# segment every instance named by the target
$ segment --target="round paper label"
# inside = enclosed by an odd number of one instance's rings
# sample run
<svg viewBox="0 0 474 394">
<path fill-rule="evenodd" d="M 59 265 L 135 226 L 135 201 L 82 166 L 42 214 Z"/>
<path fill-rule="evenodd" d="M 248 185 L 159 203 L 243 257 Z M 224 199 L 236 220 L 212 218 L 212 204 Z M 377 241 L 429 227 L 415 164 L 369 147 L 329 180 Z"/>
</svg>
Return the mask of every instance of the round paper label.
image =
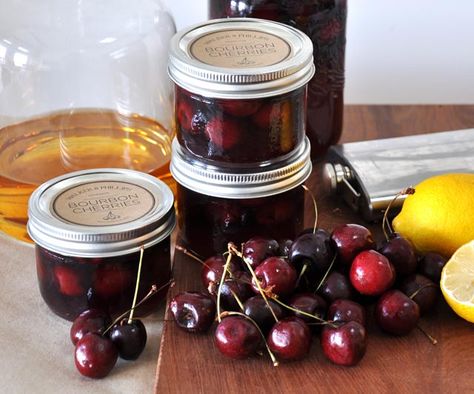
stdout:
<svg viewBox="0 0 474 394">
<path fill-rule="evenodd" d="M 82 184 L 71 188 L 63 192 L 57 196 L 53 203 L 53 209 L 57 216 L 63 220 L 70 223 L 89 226 L 98 226 L 117 225 L 131 222 L 140 218 L 147 214 L 155 205 L 155 198 L 149 191 L 142 187 L 134 184 L 124 182 L 112 181 L 103 181 Z"/>
<path fill-rule="evenodd" d="M 291 47 L 286 41 L 275 35 L 264 32 L 253 30 L 225 30 L 208 34 L 200 37 L 193 42 L 190 48 L 191 55 L 198 60 L 206 64 L 219 67 L 230 68 L 249 68 L 270 66 L 279 63 L 288 57 L 291 52 Z"/>
</svg>

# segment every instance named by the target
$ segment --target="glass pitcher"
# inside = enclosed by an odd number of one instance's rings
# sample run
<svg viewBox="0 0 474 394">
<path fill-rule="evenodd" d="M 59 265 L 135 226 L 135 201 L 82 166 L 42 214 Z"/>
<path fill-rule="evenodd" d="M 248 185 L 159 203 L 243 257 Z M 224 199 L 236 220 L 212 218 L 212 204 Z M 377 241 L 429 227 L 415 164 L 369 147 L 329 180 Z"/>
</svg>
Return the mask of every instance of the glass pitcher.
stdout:
<svg viewBox="0 0 474 394">
<path fill-rule="evenodd" d="M 0 16 L 0 230 L 23 240 L 28 240 L 25 228 L 27 217 L 27 203 L 29 196 L 38 185 L 51 178 L 67 172 L 96 167 L 124 167 L 146 172 L 171 182 L 168 165 L 170 157 L 172 106 L 172 90 L 167 75 L 167 58 L 169 40 L 175 32 L 174 22 L 159 0 L 111 0 L 4 0 Z"/>
</svg>

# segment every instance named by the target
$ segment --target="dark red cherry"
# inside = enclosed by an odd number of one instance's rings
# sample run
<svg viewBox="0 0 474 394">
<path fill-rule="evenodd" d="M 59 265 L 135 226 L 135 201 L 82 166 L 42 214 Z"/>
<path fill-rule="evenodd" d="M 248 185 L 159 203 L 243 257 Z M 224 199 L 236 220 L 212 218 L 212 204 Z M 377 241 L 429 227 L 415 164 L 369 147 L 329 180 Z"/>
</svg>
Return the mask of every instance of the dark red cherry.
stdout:
<svg viewBox="0 0 474 394">
<path fill-rule="evenodd" d="M 230 316 L 223 319 L 218 325 L 215 332 L 215 342 L 218 349 L 222 354 L 230 358 L 237 359 L 241 359 L 246 358 L 254 354 L 257 350 L 260 344 L 262 338 L 256 326 L 249 320 L 241 316 Z"/>
<path fill-rule="evenodd" d="M 238 276 L 238 278 L 232 278 L 228 279 L 222 284 L 221 289 L 221 294 L 220 298 L 221 306 L 224 310 L 229 311 L 240 311 L 240 306 L 239 302 L 243 304 L 247 299 L 254 295 L 251 285 L 251 278 L 250 274 L 242 272 Z"/>
<path fill-rule="evenodd" d="M 128 323 L 128 318 L 124 318 L 121 322 L 114 325 L 109 332 L 109 336 L 117 349 L 121 358 L 127 360 L 136 360 L 144 350 L 147 340 L 147 336 L 146 329 L 141 320 L 135 319 Z"/>
<path fill-rule="evenodd" d="M 441 273 L 443 268 L 447 261 L 447 259 L 437 253 L 431 252 L 427 252 L 421 259 L 418 264 L 419 272 L 420 273 L 430 279 L 435 283 L 439 283 L 441 278 Z"/>
<path fill-rule="evenodd" d="M 192 106 L 188 101 L 184 99 L 179 99 L 181 100 L 177 100 L 176 115 L 177 119 L 177 123 L 183 132 L 192 132 L 192 121 L 194 112 Z"/>
<path fill-rule="evenodd" d="M 420 316 L 432 309 L 436 304 L 439 290 L 439 286 L 424 276 L 419 274 L 411 275 L 404 279 L 400 286 L 400 290 L 418 304 L 420 311 Z"/>
<path fill-rule="evenodd" d="M 225 120 L 218 118 L 213 118 L 207 123 L 205 128 L 205 132 L 209 139 L 212 144 L 218 148 L 225 151 L 230 150 L 238 144 L 242 130 L 242 125 L 237 121 L 233 119 L 227 118 Z"/>
<path fill-rule="evenodd" d="M 105 298 L 119 295 L 127 289 L 127 288 L 132 287 L 135 282 L 134 274 L 131 270 L 125 269 L 115 264 L 107 264 L 98 268 L 95 273 L 94 278 L 93 288 L 96 294 Z"/>
<path fill-rule="evenodd" d="M 318 291 L 318 293 L 324 297 L 328 302 L 332 302 L 338 299 L 350 299 L 355 296 L 355 292 L 347 276 L 344 275 L 336 271 L 334 271 L 329 274 L 324 282 Z"/>
<path fill-rule="evenodd" d="M 287 304 L 293 308 L 308 314 L 316 317 L 320 319 L 324 319 L 326 314 L 327 308 L 327 304 L 325 300 L 321 297 L 312 293 L 307 292 L 305 293 L 299 293 L 292 296 Z M 301 313 L 292 311 L 294 315 L 300 318 L 307 323 L 316 323 L 319 321 Z"/>
<path fill-rule="evenodd" d="M 280 247 L 279 250 L 279 255 L 288 258 L 290 253 L 292 242 L 293 244 L 293 241 L 289 239 L 284 239 L 279 242 Z"/>
<path fill-rule="evenodd" d="M 224 267 L 226 263 L 226 258 L 222 255 L 217 255 L 211 257 L 204 261 L 201 271 L 201 281 L 204 287 L 212 294 L 216 294 L 217 288 L 221 279 L 222 275 L 224 271 Z M 233 274 L 237 272 L 241 269 L 240 265 L 234 257 L 233 257 L 229 265 L 229 271 Z M 228 277 L 229 273 L 225 276 Z"/>
<path fill-rule="evenodd" d="M 102 378 L 108 375 L 113 368 L 118 358 L 118 352 L 114 344 L 108 337 L 93 333 L 88 333 L 81 338 L 77 343 L 75 349 L 75 363 L 76 367 L 81 374 L 90 378 Z"/>
<path fill-rule="evenodd" d="M 385 256 L 373 250 L 367 250 L 359 253 L 355 258 L 352 263 L 349 276 L 352 286 L 360 293 L 364 295 L 375 296 L 381 294 L 390 288 L 394 283 L 396 274 L 393 266 Z"/>
<path fill-rule="evenodd" d="M 351 366 L 356 365 L 363 357 L 366 351 L 367 345 L 367 335 L 364 326 L 355 321 L 351 321 L 336 327 L 328 325 L 323 328 L 320 340 L 321 346 L 324 354 L 329 360 L 338 365 Z"/>
<path fill-rule="evenodd" d="M 80 278 L 74 270 L 68 267 L 60 265 L 54 266 L 54 274 L 57 281 L 59 287 L 59 291 L 63 294 L 67 296 L 77 296 L 85 294 L 85 289 L 81 286 Z"/>
<path fill-rule="evenodd" d="M 405 335 L 412 331 L 416 326 L 418 322 L 420 314 L 418 305 L 405 294 L 398 290 L 391 290 L 382 295 L 377 304 L 375 310 L 375 319 L 380 328 L 389 333 L 395 335 Z"/>
<path fill-rule="evenodd" d="M 222 107 L 224 111 L 228 114 L 238 117 L 244 117 L 249 116 L 255 113 L 259 109 L 261 102 L 260 100 L 251 100 L 240 99 L 236 100 L 222 100 L 218 102 Z"/>
<path fill-rule="evenodd" d="M 184 292 L 178 294 L 170 301 L 169 308 L 178 326 L 183 329 L 190 332 L 203 332 L 208 330 L 212 324 L 214 320 L 216 312 L 216 307 L 214 299 L 210 295 L 197 292 Z"/>
<path fill-rule="evenodd" d="M 349 268 L 354 258 L 362 251 L 375 248 L 375 243 L 371 232 L 366 227 L 356 224 L 345 224 L 335 227 L 331 235 L 331 240 L 337 252 L 339 261 L 344 268 Z"/>
<path fill-rule="evenodd" d="M 415 272 L 417 267 L 417 258 L 412 243 L 405 238 L 398 235 L 395 235 L 385 242 L 379 250 L 380 253 L 387 257 L 394 267 L 397 275 L 400 278 L 411 274 Z"/>
<path fill-rule="evenodd" d="M 295 269 L 284 259 L 279 257 L 269 257 L 260 264 L 255 270 L 255 274 L 262 289 L 277 295 L 287 295 L 293 292 L 295 288 L 297 276 Z M 252 287 L 255 292 L 260 293 L 259 289 L 256 283 L 253 281 Z"/>
<path fill-rule="evenodd" d="M 205 114 L 199 109 L 196 109 L 191 119 L 191 126 L 190 131 L 191 133 L 196 135 L 200 134 L 204 134 L 206 127 L 207 122 L 207 118 Z"/>
<path fill-rule="evenodd" d="M 79 340 L 85 335 L 90 332 L 95 333 L 102 334 L 107 327 L 111 324 L 110 316 L 106 313 L 97 309 L 88 309 L 81 313 L 74 321 L 71 327 L 70 332 L 70 337 L 73 344 L 76 345 Z"/>
<path fill-rule="evenodd" d="M 300 359 L 307 355 L 310 349 L 312 339 L 311 332 L 309 328 L 304 321 L 297 317 L 293 316 L 281 320 L 274 325 L 268 335 L 267 342 L 269 347 L 276 357 L 285 360 L 293 360 Z"/>
<path fill-rule="evenodd" d="M 327 320 L 337 322 L 344 322 L 355 321 L 365 327 L 366 325 L 366 313 L 365 308 L 361 305 L 353 301 L 345 299 L 340 299 L 333 302 L 329 307 L 327 315 Z"/>
<path fill-rule="evenodd" d="M 262 331 L 265 333 L 269 331 L 275 322 L 275 318 L 269 309 L 271 308 L 277 319 L 281 319 L 285 316 L 285 312 L 281 306 L 277 303 L 271 299 L 267 299 L 268 303 L 259 295 L 247 299 L 247 300 L 244 304 L 244 308 L 243 313 L 245 314 L 255 321 Z"/>
<path fill-rule="evenodd" d="M 268 257 L 275 256 L 279 255 L 279 245 L 277 241 L 273 239 L 258 236 L 250 239 L 243 245 L 243 256 L 246 260 L 254 269 L 264 260 Z"/>
</svg>

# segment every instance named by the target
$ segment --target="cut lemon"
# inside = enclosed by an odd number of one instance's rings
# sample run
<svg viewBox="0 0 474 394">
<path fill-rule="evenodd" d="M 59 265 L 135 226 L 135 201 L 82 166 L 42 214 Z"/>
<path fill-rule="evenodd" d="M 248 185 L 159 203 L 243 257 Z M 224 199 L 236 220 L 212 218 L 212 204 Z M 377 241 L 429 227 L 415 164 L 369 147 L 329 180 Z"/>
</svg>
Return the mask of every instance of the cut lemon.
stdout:
<svg viewBox="0 0 474 394">
<path fill-rule="evenodd" d="M 474 240 L 462 246 L 453 254 L 451 258 L 446 264 L 443 269 L 441 277 L 440 286 L 445 299 L 454 312 L 467 321 L 474 323 Z"/>
</svg>

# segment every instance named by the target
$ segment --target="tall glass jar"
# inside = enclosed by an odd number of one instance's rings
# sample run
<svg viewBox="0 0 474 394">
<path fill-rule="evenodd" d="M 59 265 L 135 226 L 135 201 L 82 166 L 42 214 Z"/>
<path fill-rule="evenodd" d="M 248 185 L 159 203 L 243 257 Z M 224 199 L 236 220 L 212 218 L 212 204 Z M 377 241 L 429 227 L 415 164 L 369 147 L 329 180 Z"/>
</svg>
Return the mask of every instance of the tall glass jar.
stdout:
<svg viewBox="0 0 474 394">
<path fill-rule="evenodd" d="M 96 167 L 115 167 L 136 169 L 164 179 L 172 179 L 169 174 L 172 116 L 172 88 L 167 76 L 167 54 L 170 39 L 175 32 L 174 22 L 159 0 L 117 1 L 45 0 L 5 0 L 2 4 L 0 18 L 0 230 L 23 240 L 28 240 L 25 228 L 27 217 L 27 201 L 33 190 L 47 180 L 68 172 Z"/>
<path fill-rule="evenodd" d="M 307 134 L 311 142 L 311 159 L 316 160 L 324 154 L 330 145 L 337 143 L 341 135 L 343 122 L 343 99 L 346 19 L 347 13 L 347 0 L 210 0 L 209 14 L 211 18 L 234 17 L 251 17 L 274 20 L 293 26 L 307 34 L 313 42 L 316 71 L 315 75 L 308 85 L 308 99 Z"/>
</svg>

